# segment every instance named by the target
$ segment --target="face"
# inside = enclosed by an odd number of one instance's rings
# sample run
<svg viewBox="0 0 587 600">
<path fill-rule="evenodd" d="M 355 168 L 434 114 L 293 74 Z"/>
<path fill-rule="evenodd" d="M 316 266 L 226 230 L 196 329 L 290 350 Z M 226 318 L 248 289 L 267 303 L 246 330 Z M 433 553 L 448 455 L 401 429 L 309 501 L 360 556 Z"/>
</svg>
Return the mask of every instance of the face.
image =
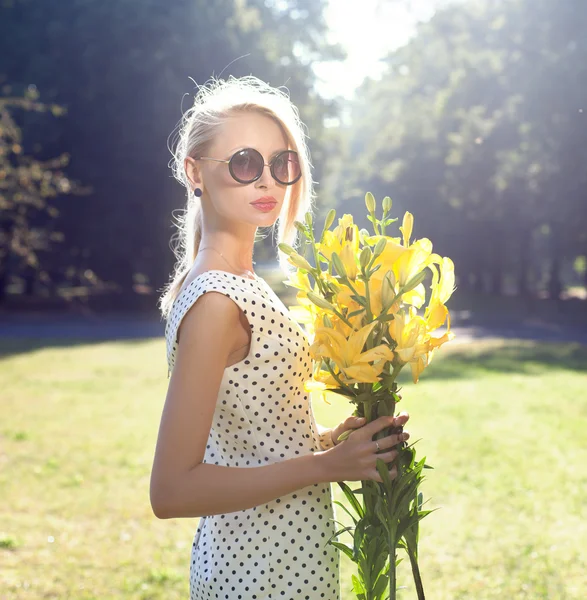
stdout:
<svg viewBox="0 0 587 600">
<path fill-rule="evenodd" d="M 231 176 L 228 163 L 224 163 L 206 160 L 195 160 L 188 158 L 186 162 L 186 171 L 192 184 L 192 190 L 196 187 L 200 187 L 204 194 L 200 197 L 206 217 L 210 216 L 207 207 L 219 217 L 233 221 L 239 221 L 255 226 L 270 226 L 276 221 L 280 213 L 288 187 L 276 181 L 271 174 L 269 166 L 265 166 L 260 179 L 248 184 L 239 183 Z M 203 156 L 227 160 L 238 150 L 246 148 L 253 148 L 260 152 L 267 164 L 276 153 L 288 149 L 287 139 L 280 127 L 271 117 L 255 112 L 245 112 L 229 117 L 221 126 L 210 148 L 205 152 Z M 263 197 L 271 197 L 278 203 L 267 212 L 258 209 L 251 203 Z"/>
</svg>

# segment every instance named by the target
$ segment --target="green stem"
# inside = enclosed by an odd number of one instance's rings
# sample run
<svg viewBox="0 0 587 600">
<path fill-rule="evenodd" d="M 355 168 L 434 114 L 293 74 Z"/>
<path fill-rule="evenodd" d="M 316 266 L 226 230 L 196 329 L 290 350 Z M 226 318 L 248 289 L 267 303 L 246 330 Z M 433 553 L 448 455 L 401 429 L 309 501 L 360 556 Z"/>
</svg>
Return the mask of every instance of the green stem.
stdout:
<svg viewBox="0 0 587 600">
<path fill-rule="evenodd" d="M 389 586 L 389 600 L 396 600 L 396 571 L 395 548 L 395 530 L 391 530 L 389 537 L 388 546 L 390 550 Z"/>
<path fill-rule="evenodd" d="M 335 308 L 334 313 L 350 327 L 352 331 L 355 331 L 355 329 L 352 323 L 349 322 L 344 315 L 337 310 Z"/>
<path fill-rule="evenodd" d="M 407 545 L 407 550 L 411 565 L 414 580 L 416 587 L 417 592 L 418 600 L 425 600 L 423 585 L 415 553 L 411 550 L 409 545 Z"/>
<path fill-rule="evenodd" d="M 344 383 L 334 371 L 327 360 L 323 361 L 329 371 L 333 377 L 339 384 L 342 388 L 350 391 L 350 388 Z"/>
</svg>

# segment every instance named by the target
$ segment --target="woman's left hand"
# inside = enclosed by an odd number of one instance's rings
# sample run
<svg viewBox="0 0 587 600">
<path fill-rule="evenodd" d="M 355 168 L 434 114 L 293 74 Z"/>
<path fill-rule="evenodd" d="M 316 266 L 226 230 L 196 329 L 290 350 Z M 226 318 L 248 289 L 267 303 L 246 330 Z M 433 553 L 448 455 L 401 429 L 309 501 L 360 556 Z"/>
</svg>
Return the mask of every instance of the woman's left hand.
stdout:
<svg viewBox="0 0 587 600">
<path fill-rule="evenodd" d="M 338 437 L 346 431 L 356 429 L 366 424 L 366 419 L 363 417 L 359 418 L 351 415 L 337 426 L 332 429 L 332 440 L 335 446 L 337 443 Z"/>
</svg>

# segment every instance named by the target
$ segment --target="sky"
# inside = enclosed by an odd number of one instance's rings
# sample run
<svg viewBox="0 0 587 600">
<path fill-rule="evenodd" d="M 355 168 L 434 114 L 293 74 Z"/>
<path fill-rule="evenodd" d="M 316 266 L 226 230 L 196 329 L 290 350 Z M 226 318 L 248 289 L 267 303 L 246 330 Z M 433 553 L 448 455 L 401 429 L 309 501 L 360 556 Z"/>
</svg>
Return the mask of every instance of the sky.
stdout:
<svg viewBox="0 0 587 600">
<path fill-rule="evenodd" d="M 448 0 L 417 0 L 413 1 L 389 0 L 329 0 L 325 14 L 326 22 L 330 29 L 329 41 L 338 42 L 347 50 L 348 58 L 344 63 L 322 63 L 313 67 L 318 78 L 317 91 L 325 97 L 341 96 L 349 100 L 366 76 L 377 78 L 382 74 L 382 66 L 380 59 L 390 51 L 406 43 L 414 33 L 417 22 L 430 19 L 436 9 Z"/>
</svg>

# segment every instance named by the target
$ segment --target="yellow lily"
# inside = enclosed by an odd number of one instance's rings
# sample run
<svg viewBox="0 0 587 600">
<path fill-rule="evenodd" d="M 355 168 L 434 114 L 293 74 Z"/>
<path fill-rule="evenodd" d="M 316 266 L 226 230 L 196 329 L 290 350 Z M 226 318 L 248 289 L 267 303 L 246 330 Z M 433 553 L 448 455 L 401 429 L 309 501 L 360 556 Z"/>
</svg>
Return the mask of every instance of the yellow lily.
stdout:
<svg viewBox="0 0 587 600">
<path fill-rule="evenodd" d="M 321 399 L 328 404 L 332 404 L 326 400 L 326 392 L 330 390 L 335 390 L 339 388 L 339 384 L 329 372 L 323 371 L 319 371 L 314 377 L 313 379 L 309 379 L 304 382 L 304 390 L 309 393 L 313 393 L 318 392 Z"/>
<path fill-rule="evenodd" d="M 362 350 L 369 334 L 377 322 L 373 322 L 350 334 L 348 339 L 335 329 L 327 327 L 317 327 L 312 351 L 317 358 L 329 358 L 339 367 L 341 379 L 347 383 L 372 383 L 376 382 L 387 361 L 393 360 L 394 354 L 387 345 L 383 344 L 363 352 Z M 377 361 L 377 365 L 372 365 L 371 361 Z"/>
<path fill-rule="evenodd" d="M 288 278 L 282 282 L 287 286 L 296 288 L 305 292 L 312 291 L 312 289 L 309 278 L 307 273 L 302 273 L 298 268 L 288 274 Z"/>
<path fill-rule="evenodd" d="M 415 308 L 410 307 L 407 313 L 398 313 L 388 326 L 388 331 L 392 339 L 396 342 L 395 353 L 400 364 L 410 364 L 414 383 L 418 382 L 419 377 L 423 371 L 430 363 L 435 349 L 454 338 L 454 334 L 448 331 L 441 337 L 437 338 L 430 335 L 430 330 L 427 319 L 417 315 Z"/>
<path fill-rule="evenodd" d="M 350 252 L 353 256 L 357 256 L 359 245 L 359 230 L 357 225 L 353 223 L 353 218 L 351 214 L 346 214 L 339 219 L 339 223 L 333 231 L 329 230 L 325 230 L 322 242 L 315 244 L 318 250 L 326 259 L 330 260 L 334 251 L 341 257 L 344 246 L 350 245 Z"/>
<path fill-rule="evenodd" d="M 427 319 L 429 330 L 433 331 L 443 325 L 446 319 L 449 318 L 448 330 L 450 331 L 450 319 L 448 310 L 445 304 L 453 293 L 455 288 L 454 265 L 453 261 L 447 257 L 442 258 L 434 254 L 434 260 L 438 265 L 438 269 L 432 263 L 428 266 L 432 270 L 433 276 L 431 287 L 432 291 L 430 301 L 425 313 L 425 318 Z"/>
</svg>

